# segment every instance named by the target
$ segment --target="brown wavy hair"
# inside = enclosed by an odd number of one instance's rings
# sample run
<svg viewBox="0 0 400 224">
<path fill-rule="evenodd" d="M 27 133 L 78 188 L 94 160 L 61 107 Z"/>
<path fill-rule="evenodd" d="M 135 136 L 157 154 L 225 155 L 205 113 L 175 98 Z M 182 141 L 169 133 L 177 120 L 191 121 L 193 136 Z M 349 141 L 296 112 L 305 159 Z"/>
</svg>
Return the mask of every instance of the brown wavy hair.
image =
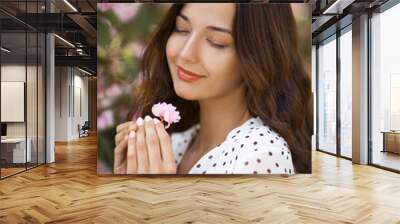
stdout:
<svg viewBox="0 0 400 224">
<path fill-rule="evenodd" d="M 239 62 L 239 70 L 244 82 L 247 107 L 251 115 L 255 117 L 259 116 L 263 123 L 278 133 L 288 142 L 296 173 L 311 173 L 311 139 L 313 122 L 311 85 L 310 76 L 305 68 L 305 64 L 299 51 L 296 22 L 290 4 L 236 4 L 236 9 L 233 28 L 234 43 Z M 185 4 L 173 4 L 151 38 L 145 50 L 141 63 L 141 73 L 134 94 L 135 105 L 128 118 L 151 114 L 151 108 L 153 104 L 162 101 L 174 104 L 181 113 L 181 121 L 167 129 L 169 133 L 185 130 L 199 122 L 199 102 L 186 100 L 180 97 L 175 93 L 166 55 L 166 46 L 168 39 L 174 28 L 176 18 Z"/>
</svg>

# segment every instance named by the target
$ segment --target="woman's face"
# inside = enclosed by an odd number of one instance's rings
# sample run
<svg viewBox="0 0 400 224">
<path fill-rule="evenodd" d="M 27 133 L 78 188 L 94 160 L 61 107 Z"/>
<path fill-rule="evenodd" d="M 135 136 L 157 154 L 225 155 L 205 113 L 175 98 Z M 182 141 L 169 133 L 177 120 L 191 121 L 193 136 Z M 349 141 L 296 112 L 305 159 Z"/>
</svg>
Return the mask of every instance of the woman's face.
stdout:
<svg viewBox="0 0 400 224">
<path fill-rule="evenodd" d="M 237 65 L 237 58 L 234 46 L 232 30 L 235 12 L 235 4 L 196 4 L 192 3 L 185 5 L 176 19 L 176 25 L 167 42 L 166 52 L 169 68 L 171 73 L 175 91 L 177 95 L 187 100 L 201 100 L 221 97 L 225 96 L 242 87 Z"/>
</svg>

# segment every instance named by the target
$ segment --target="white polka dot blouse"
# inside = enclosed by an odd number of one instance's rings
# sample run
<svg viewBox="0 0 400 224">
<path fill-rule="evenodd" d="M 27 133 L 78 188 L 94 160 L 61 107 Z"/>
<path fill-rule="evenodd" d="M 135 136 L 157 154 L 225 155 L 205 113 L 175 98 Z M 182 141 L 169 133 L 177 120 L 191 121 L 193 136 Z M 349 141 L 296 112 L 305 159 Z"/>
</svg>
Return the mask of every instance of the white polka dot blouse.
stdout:
<svg viewBox="0 0 400 224">
<path fill-rule="evenodd" d="M 263 124 L 262 120 L 258 117 L 253 117 L 238 127 L 229 132 L 224 142 L 217 145 L 196 162 L 189 172 L 189 174 L 286 174 L 290 175 L 295 173 L 290 150 L 287 143 L 282 137 L 267 126 Z M 200 128 L 199 123 L 182 132 L 172 133 L 171 138 L 175 158 L 178 166 L 186 150 L 193 137 L 197 134 Z"/>
</svg>

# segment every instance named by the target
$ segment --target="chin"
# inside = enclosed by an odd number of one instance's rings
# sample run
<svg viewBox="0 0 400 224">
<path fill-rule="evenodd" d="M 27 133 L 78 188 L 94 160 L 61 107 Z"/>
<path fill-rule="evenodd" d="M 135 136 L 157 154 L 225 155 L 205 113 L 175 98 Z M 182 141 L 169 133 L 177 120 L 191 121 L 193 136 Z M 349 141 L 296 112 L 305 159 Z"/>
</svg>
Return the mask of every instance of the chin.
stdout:
<svg viewBox="0 0 400 224">
<path fill-rule="evenodd" d="M 200 99 L 198 94 L 196 94 L 196 91 L 194 91 L 193 87 L 185 86 L 177 84 L 179 85 L 175 85 L 174 83 L 174 89 L 177 95 L 181 98 L 187 100 L 191 100 L 191 101 Z"/>
</svg>

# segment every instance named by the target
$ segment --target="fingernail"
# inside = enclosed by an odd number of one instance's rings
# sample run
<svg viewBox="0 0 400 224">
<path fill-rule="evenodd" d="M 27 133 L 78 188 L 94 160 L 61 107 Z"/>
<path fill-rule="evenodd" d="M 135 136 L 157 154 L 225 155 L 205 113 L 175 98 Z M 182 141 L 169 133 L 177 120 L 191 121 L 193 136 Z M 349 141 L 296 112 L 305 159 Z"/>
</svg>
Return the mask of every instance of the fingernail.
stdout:
<svg viewBox="0 0 400 224">
<path fill-rule="evenodd" d="M 130 131 L 129 136 L 130 139 L 133 139 L 135 136 L 135 132 L 134 131 Z"/>
<path fill-rule="evenodd" d="M 142 124 L 143 126 L 143 120 L 140 116 L 137 120 L 137 125 L 141 126 Z"/>
<path fill-rule="evenodd" d="M 146 115 L 145 120 L 147 122 L 152 120 L 150 116 Z"/>
<path fill-rule="evenodd" d="M 160 122 L 158 119 L 154 118 L 153 120 L 155 124 L 161 123 Z"/>
</svg>

